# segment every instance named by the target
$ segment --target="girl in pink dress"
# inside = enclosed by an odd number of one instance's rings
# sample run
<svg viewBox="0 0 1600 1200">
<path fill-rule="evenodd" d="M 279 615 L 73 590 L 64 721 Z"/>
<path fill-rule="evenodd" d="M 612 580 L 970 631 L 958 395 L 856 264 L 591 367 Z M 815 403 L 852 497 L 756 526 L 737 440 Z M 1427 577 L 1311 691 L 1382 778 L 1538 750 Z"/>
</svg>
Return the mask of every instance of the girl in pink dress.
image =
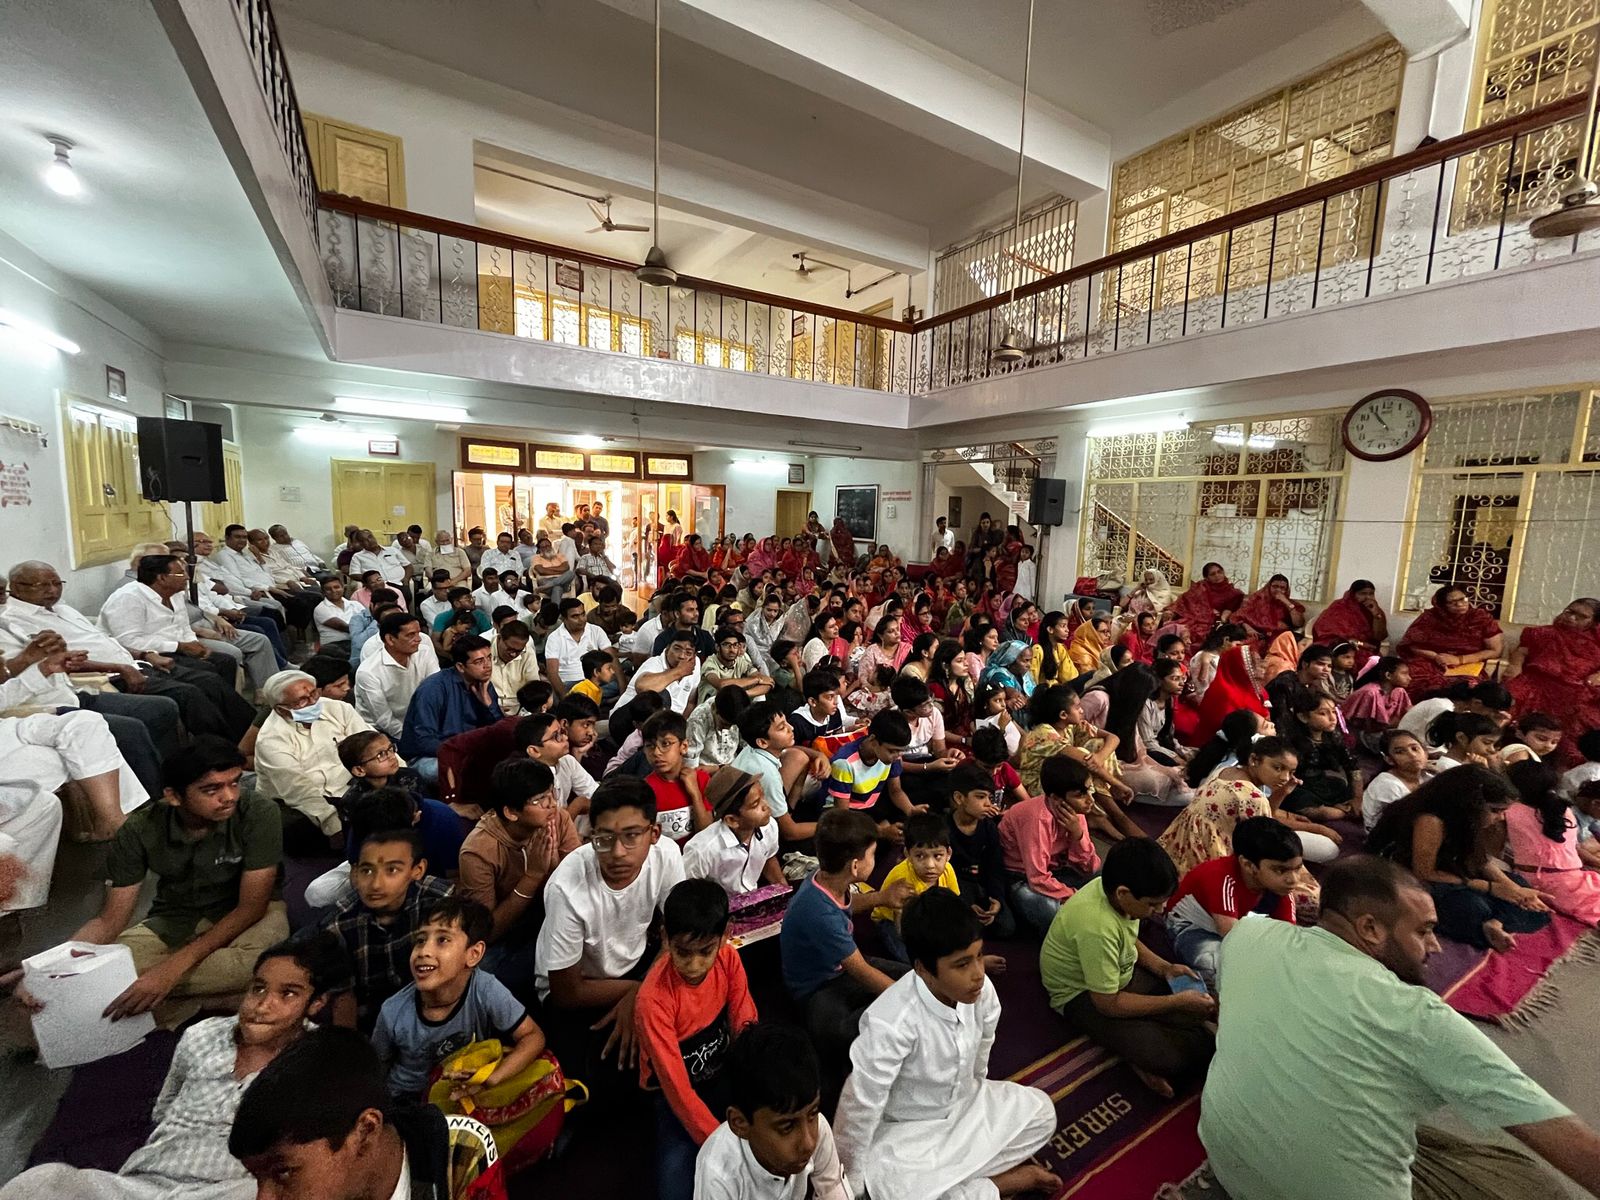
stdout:
<svg viewBox="0 0 1600 1200">
<path fill-rule="evenodd" d="M 1513 866 L 1553 909 L 1591 927 L 1600 925 L 1600 870 L 1594 869 L 1600 857 L 1592 841 L 1580 849 L 1577 826 L 1566 803 L 1557 793 L 1559 775 L 1555 765 L 1527 758 L 1507 768 L 1507 775 L 1521 798 L 1505 811 L 1507 850 Z"/>
</svg>

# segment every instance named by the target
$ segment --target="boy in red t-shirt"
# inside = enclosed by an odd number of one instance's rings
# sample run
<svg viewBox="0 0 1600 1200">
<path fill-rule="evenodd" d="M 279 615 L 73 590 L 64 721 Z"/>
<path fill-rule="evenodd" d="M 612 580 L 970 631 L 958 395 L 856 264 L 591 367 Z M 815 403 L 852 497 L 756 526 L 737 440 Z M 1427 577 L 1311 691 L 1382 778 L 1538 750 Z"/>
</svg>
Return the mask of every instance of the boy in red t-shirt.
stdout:
<svg viewBox="0 0 1600 1200">
<path fill-rule="evenodd" d="M 681 714 L 665 709 L 653 714 L 641 727 L 642 749 L 653 771 L 644 778 L 657 799 L 656 821 L 664 834 L 683 846 L 693 834 L 710 823 L 711 816 L 704 800 L 704 790 L 710 778 L 709 770 L 688 767 L 685 760 L 688 744 L 686 719 Z"/>
<path fill-rule="evenodd" d="M 1167 929 L 1179 959 L 1199 972 L 1213 996 L 1217 994 L 1221 947 L 1224 936 L 1243 916 L 1258 914 L 1295 924 L 1295 904 L 1291 893 L 1299 880 L 1303 865 L 1300 835 L 1272 817 L 1253 817 L 1239 823 L 1233 833 L 1234 854 L 1206 861 L 1187 872 L 1168 904 Z"/>
<path fill-rule="evenodd" d="M 691 879 L 674 885 L 663 904 L 664 949 L 639 988 L 634 1010 L 641 1086 L 659 1085 L 656 1149 L 659 1195 L 665 1200 L 691 1200 L 698 1148 L 717 1128 L 732 1099 L 723 1067 L 733 1036 L 758 1018 L 738 952 L 726 940 L 729 912 L 727 895 L 717 883 L 704 879 Z"/>
<path fill-rule="evenodd" d="M 1008 808 L 1029 798 L 1027 791 L 1022 785 L 1020 773 L 1010 761 L 1004 734 L 998 727 L 988 726 L 975 730 L 971 744 L 973 760 L 989 773 L 993 782 L 994 817 Z"/>
</svg>

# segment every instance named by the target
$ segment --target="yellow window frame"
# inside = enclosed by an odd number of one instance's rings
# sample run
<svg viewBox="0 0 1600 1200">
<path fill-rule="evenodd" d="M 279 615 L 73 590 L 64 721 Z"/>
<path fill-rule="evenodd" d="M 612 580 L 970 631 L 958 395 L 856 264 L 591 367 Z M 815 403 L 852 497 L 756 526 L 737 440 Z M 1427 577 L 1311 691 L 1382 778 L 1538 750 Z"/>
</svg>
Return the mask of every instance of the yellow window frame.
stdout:
<svg viewBox="0 0 1600 1200">
<path fill-rule="evenodd" d="M 132 414 L 103 408 L 75 396 L 62 396 L 65 459 L 74 566 L 79 568 L 120 561 L 140 542 L 168 540 L 172 532 L 171 518 L 163 505 L 145 500 L 140 495 L 136 419 Z"/>
</svg>

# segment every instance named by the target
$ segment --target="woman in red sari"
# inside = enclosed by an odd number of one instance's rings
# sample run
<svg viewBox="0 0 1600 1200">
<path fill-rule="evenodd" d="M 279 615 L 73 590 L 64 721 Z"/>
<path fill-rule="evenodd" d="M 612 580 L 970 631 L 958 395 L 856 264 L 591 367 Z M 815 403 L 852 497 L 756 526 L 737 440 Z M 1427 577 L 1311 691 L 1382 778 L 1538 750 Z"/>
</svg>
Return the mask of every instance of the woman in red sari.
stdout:
<svg viewBox="0 0 1600 1200">
<path fill-rule="evenodd" d="M 798 578 L 803 569 L 804 559 L 802 552 L 796 548 L 791 538 L 784 537 L 779 540 L 778 546 L 777 567 L 791 578 Z"/>
<path fill-rule="evenodd" d="M 1600 728 L 1600 634 L 1595 625 L 1600 612 L 1600 599 L 1581 598 L 1573 600 L 1549 625 L 1524 629 L 1517 648 L 1510 656 L 1504 681 L 1514 700 L 1517 715 L 1538 711 L 1559 715 L 1565 731 L 1560 751 L 1566 766 L 1581 761 L 1575 739 L 1589 728 Z"/>
<path fill-rule="evenodd" d="M 1273 574 L 1265 587 L 1248 597 L 1233 614 L 1231 619 L 1248 627 L 1263 647 L 1282 632 L 1298 632 L 1305 624 L 1306 614 L 1304 605 L 1291 597 L 1288 578 L 1281 574 Z"/>
<path fill-rule="evenodd" d="M 709 549 L 711 566 L 715 569 L 725 572 L 731 569 L 729 559 L 732 547 L 734 543 L 732 538 L 719 538 L 714 539 Z"/>
<path fill-rule="evenodd" d="M 993 576 L 997 589 L 1003 594 L 1009 594 L 1015 590 L 1018 574 L 1018 566 L 1023 543 L 1015 526 L 1011 526 L 1006 529 L 1003 540 L 995 555 L 993 567 Z"/>
<path fill-rule="evenodd" d="M 948 580 L 961 575 L 961 563 L 947 548 L 941 546 L 936 551 L 929 568 L 930 574 L 940 580 Z"/>
<path fill-rule="evenodd" d="M 1215 625 L 1227 621 L 1244 601 L 1244 594 L 1228 580 L 1225 570 L 1218 562 L 1208 562 L 1203 568 L 1202 577 L 1180 596 L 1174 606 L 1175 616 L 1188 628 L 1190 644 L 1201 644 Z"/>
<path fill-rule="evenodd" d="M 847 567 L 853 567 L 857 560 L 854 536 L 842 517 L 837 515 L 828 534 L 835 560 Z"/>
<path fill-rule="evenodd" d="M 746 574 L 753 579 L 759 578 L 761 574 L 776 568 L 776 557 L 773 537 L 769 536 L 763 538 L 757 547 L 747 555 L 745 564 Z"/>
<path fill-rule="evenodd" d="M 1356 645 L 1358 663 L 1379 654 L 1382 643 L 1388 638 L 1387 616 L 1375 598 L 1375 586 L 1370 580 L 1356 579 L 1342 597 L 1328 605 L 1313 623 L 1313 637 L 1320 644 L 1331 645 L 1348 640 Z"/>
<path fill-rule="evenodd" d="M 691 533 L 685 539 L 684 544 L 671 563 L 671 577 L 687 583 L 691 582 L 701 584 L 706 582 L 711 566 L 710 555 L 705 549 L 699 535 Z"/>
<path fill-rule="evenodd" d="M 1217 671 L 1202 700 L 1194 733 L 1195 745 L 1202 745 L 1217 734 L 1224 720 L 1230 713 L 1242 709 L 1252 711 L 1264 719 L 1271 719 L 1271 713 L 1255 677 L 1254 656 L 1246 644 L 1239 643 L 1224 651 L 1219 660 Z"/>
<path fill-rule="evenodd" d="M 1447 584 L 1434 593 L 1431 606 L 1414 621 L 1396 648 L 1396 653 L 1408 666 L 1412 679 L 1409 691 L 1415 699 L 1444 687 L 1449 668 L 1478 668 L 1455 673 L 1475 676 L 1481 673 L 1483 663 L 1499 657 L 1503 646 L 1502 630 L 1492 614 L 1471 604 L 1465 591 L 1457 585 Z"/>
<path fill-rule="evenodd" d="M 667 514 L 667 524 L 656 523 L 660 534 L 656 549 L 656 560 L 659 579 L 664 582 L 672 575 L 671 567 L 680 549 L 675 531 L 682 531 L 675 513 L 669 510 Z"/>
</svg>

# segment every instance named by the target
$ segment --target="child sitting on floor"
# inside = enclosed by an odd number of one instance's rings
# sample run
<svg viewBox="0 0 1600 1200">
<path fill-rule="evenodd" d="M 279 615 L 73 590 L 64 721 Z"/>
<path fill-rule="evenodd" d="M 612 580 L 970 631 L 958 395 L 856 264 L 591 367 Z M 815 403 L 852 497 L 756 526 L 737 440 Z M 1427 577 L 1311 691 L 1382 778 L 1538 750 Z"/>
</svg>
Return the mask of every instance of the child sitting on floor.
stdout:
<svg viewBox="0 0 1600 1200">
<path fill-rule="evenodd" d="M 1186 873 L 1168 905 L 1166 928 L 1178 956 L 1198 973 L 1213 996 L 1217 995 L 1222 940 L 1241 917 L 1254 912 L 1295 924 L 1295 904 L 1292 894 L 1303 866 L 1299 835 L 1271 817 L 1253 817 L 1240 822 L 1234 832 L 1234 854 L 1202 863 Z"/>
<path fill-rule="evenodd" d="M 1087 821 L 1093 802 L 1089 770 L 1081 761 L 1062 755 L 1047 759 L 1039 771 L 1042 793 L 1014 805 L 1002 815 L 997 828 L 1007 880 L 1007 898 L 1016 920 L 1029 926 L 1039 938 L 1044 936 L 1061 905 L 1099 869 L 1100 861 L 1090 836 Z"/>
<path fill-rule="evenodd" d="M 1010 760 L 1004 733 L 997 726 L 985 726 L 975 731 L 972 740 L 972 755 L 975 762 L 990 774 L 992 785 L 992 802 L 996 816 L 1011 806 L 1027 799 L 1029 794 L 1022 784 L 1020 774 Z"/>
<path fill-rule="evenodd" d="M 821 1113 L 820 1071 L 817 1056 L 808 1038 L 795 1027 L 768 1021 L 746 1027 L 730 1046 L 725 1073 L 729 1081 L 730 1096 L 725 1119 L 705 1141 L 696 1159 L 693 1200 L 853 1200 L 854 1193 L 842 1170 L 829 1122 Z"/>
<path fill-rule="evenodd" d="M 760 778 L 731 766 L 719 769 L 706 785 L 705 800 L 712 812 L 713 822 L 690 839 L 682 854 L 686 877 L 714 880 L 729 895 L 744 895 L 767 885 L 787 884 L 778 857 L 778 826 L 765 799 Z"/>
<path fill-rule="evenodd" d="M 1520 798 L 1506 810 L 1506 850 L 1512 864 L 1555 910 L 1591 927 L 1600 925 L 1600 852 L 1593 841 L 1580 845 L 1577 824 L 1557 790 L 1559 779 L 1554 765 L 1529 759 L 1512 764 L 1506 771 Z"/>
<path fill-rule="evenodd" d="M 993 795 L 991 773 L 973 763 L 966 763 L 952 771 L 952 808 L 949 818 L 952 853 L 951 858 L 961 895 L 989 936 L 1002 939 L 1011 937 L 1015 930 L 1014 917 L 1005 902 L 1007 881 Z"/>
<path fill-rule="evenodd" d="M 656 820 L 665 835 L 683 846 L 695 832 L 710 824 L 711 816 L 703 794 L 711 773 L 702 768 L 688 766 L 685 760 L 688 744 L 687 722 L 682 714 L 667 709 L 652 715 L 642 726 L 642 745 L 652 770 L 645 780 L 656 797 Z"/>
<path fill-rule="evenodd" d="M 1530 712 L 1520 716 L 1503 731 L 1499 753 L 1500 762 L 1503 768 L 1522 761 L 1542 761 L 1556 752 L 1564 734 L 1562 723 L 1552 716 L 1538 712 Z"/>
<path fill-rule="evenodd" d="M 447 1057 L 473 1043 L 495 1038 L 506 1047 L 500 1062 L 480 1085 L 460 1078 L 450 1099 L 467 1098 L 519 1075 L 545 1051 L 545 1037 L 524 1006 L 493 976 L 477 968 L 487 948 L 493 918 L 482 905 L 452 897 L 440 901 L 427 911 L 413 937 L 410 959 L 412 982 L 382 1004 L 372 1044 L 387 1067 L 390 1092 L 400 1098 L 422 1097 L 430 1083 L 430 1072 Z"/>
<path fill-rule="evenodd" d="M 739 954 L 727 941 L 729 910 L 726 892 L 710 880 L 691 878 L 673 887 L 662 907 L 664 954 L 658 957 L 640 987 L 634 1015 L 639 1045 L 639 1074 L 641 1086 L 657 1083 L 656 1175 L 660 1200 L 689 1200 L 693 1192 L 695 1156 L 728 1108 L 731 1084 L 725 1069 L 730 1040 L 758 1017 Z"/>
<path fill-rule="evenodd" d="M 616 662 L 609 650 L 591 650 L 581 656 L 580 665 L 584 678 L 572 686 L 568 693 L 586 697 L 598 706 L 602 704 L 603 690 L 616 680 Z"/>
<path fill-rule="evenodd" d="M 914 811 L 924 811 L 926 806 L 913 806 L 901 787 L 901 757 L 910 738 L 909 725 L 901 714 L 891 710 L 879 713 L 871 719 L 866 733 L 860 738 L 841 746 L 833 756 L 827 788 L 830 804 L 865 813 L 873 819 L 880 838 L 898 842 L 902 839 L 901 823 Z"/>
<path fill-rule="evenodd" d="M 1584 761 L 1566 771 L 1561 777 L 1559 788 L 1561 795 L 1570 802 L 1574 801 L 1581 787 L 1585 784 L 1600 780 L 1600 729 L 1590 729 L 1580 734 L 1576 740 L 1577 748 Z M 1586 834 L 1592 831 L 1596 820 L 1578 812 L 1580 830 Z"/>
<path fill-rule="evenodd" d="M 816 827 L 815 847 L 820 869 L 799 886 L 786 911 L 779 941 L 784 982 L 805 1018 L 824 1064 L 831 1069 L 842 1065 L 866 1007 L 906 970 L 903 964 L 885 959 L 868 959 L 855 944 L 852 913 L 885 905 L 892 910 L 903 906 L 912 889 L 905 881 L 889 885 L 880 891 L 863 893 L 856 890 L 872 876 L 878 831 L 866 813 L 836 807 L 823 814 Z"/>
<path fill-rule="evenodd" d="M 1413 733 L 1396 727 L 1384 732 L 1376 743 L 1388 768 L 1372 778 L 1363 792 L 1362 817 L 1365 828 L 1370 832 L 1383 811 L 1389 804 L 1414 791 L 1430 773 L 1427 747 Z"/>
<path fill-rule="evenodd" d="M 354 994 L 337 997 L 333 1012 L 335 1022 L 371 1033 L 383 1004 L 411 980 L 410 959 L 413 935 L 422 922 L 424 913 L 451 893 L 451 884 L 427 874 L 427 860 L 420 835 L 412 827 L 371 831 L 364 835 L 349 873 L 354 895 L 340 902 L 316 927 L 332 935 L 349 960 Z"/>
<path fill-rule="evenodd" d="M 383 786 L 369 789 L 350 800 L 344 812 L 348 862 L 335 866 L 309 883 L 305 893 L 306 904 L 315 912 L 321 914 L 354 897 L 351 869 L 355 864 L 362 840 L 372 831 L 413 828 L 422 839 L 423 850 L 429 864 L 442 877 L 455 874 L 459 867 L 459 851 L 466 837 L 462 820 L 449 806 L 406 789 Z"/>
<path fill-rule="evenodd" d="M 952 841 L 946 819 L 931 813 L 917 813 L 908 818 L 905 828 L 905 858 L 891 868 L 884 880 L 884 889 L 903 882 L 914 896 L 931 887 L 942 887 L 960 896 L 960 889 L 955 870 L 951 864 Z M 897 961 L 910 964 L 911 960 L 899 930 L 900 911 L 885 905 L 874 908 L 871 915 L 886 953 Z"/>
<path fill-rule="evenodd" d="M 1051 1004 L 1079 1032 L 1123 1059 L 1155 1093 L 1171 1098 L 1176 1084 L 1201 1075 L 1214 1052 L 1214 1038 L 1204 1025 L 1217 1011 L 1213 997 L 1203 989 L 1172 991 L 1171 982 L 1180 977 L 1200 978 L 1192 968 L 1163 960 L 1138 940 L 1139 920 L 1157 917 L 1178 885 L 1178 873 L 1162 846 L 1148 838 L 1130 838 L 1111 847 L 1100 876 L 1084 885 L 1059 910 L 1045 938 L 1040 956 L 1041 975 Z"/>
<path fill-rule="evenodd" d="M 1012 1194 L 1061 1188 L 1061 1179 L 1028 1159 L 1050 1139 L 1057 1127 L 1055 1106 L 1047 1092 L 1013 1082 L 988 1080 L 988 1060 L 1002 1008 L 992 982 L 986 977 L 981 924 L 956 896 L 933 887 L 905 905 L 901 930 L 915 970 L 899 979 L 868 1007 L 851 1050 L 852 1067 L 836 1113 L 838 1149 L 846 1170 L 876 1200 L 923 1200 L 930 1196 Z"/>
<path fill-rule="evenodd" d="M 847 704 L 851 711 L 861 718 L 869 718 L 890 708 L 893 702 L 890 688 L 896 676 L 895 668 L 885 665 L 869 668 L 859 684 L 847 697 Z"/>
<path fill-rule="evenodd" d="M 1331 696 L 1305 690 L 1294 698 L 1292 715 L 1284 722 L 1286 739 L 1295 750 L 1298 760 L 1297 772 L 1301 782 L 1284 799 L 1281 807 L 1310 821 L 1329 821 L 1344 818 L 1359 819 L 1362 802 L 1362 786 L 1360 774 L 1338 728 L 1338 707 Z"/>
</svg>

